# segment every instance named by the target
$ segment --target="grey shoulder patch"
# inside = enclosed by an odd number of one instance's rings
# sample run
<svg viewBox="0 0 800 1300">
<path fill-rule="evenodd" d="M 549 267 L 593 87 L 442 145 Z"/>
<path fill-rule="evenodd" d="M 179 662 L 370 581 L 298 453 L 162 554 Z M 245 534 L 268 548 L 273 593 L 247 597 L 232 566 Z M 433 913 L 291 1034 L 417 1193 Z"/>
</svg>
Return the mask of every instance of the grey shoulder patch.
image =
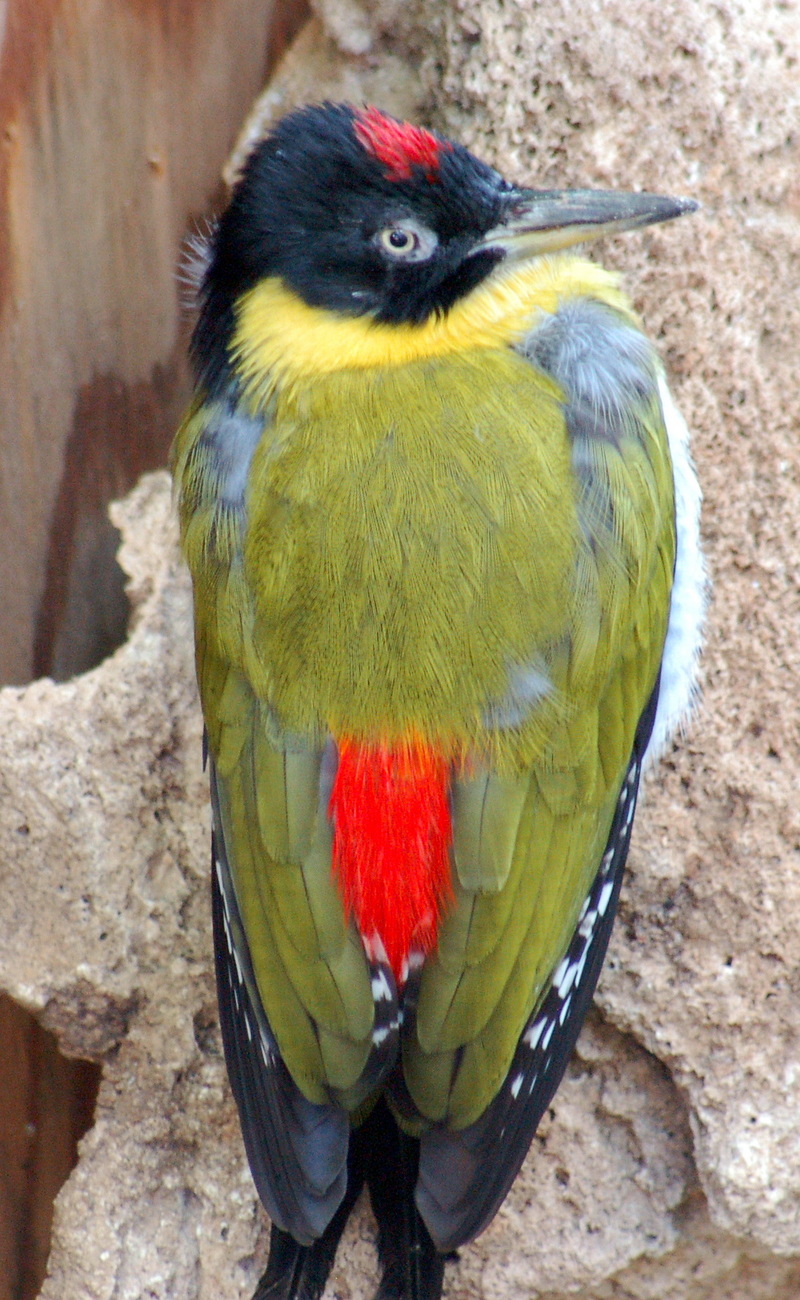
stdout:
<svg viewBox="0 0 800 1300">
<path fill-rule="evenodd" d="M 185 464 L 179 476 L 179 495 L 191 501 L 193 516 L 203 516 L 205 549 L 213 559 L 227 567 L 239 561 L 246 520 L 246 492 L 254 453 L 273 415 L 270 410 L 255 419 L 238 407 L 233 395 L 225 398 L 207 401 L 197 416 L 202 422 L 201 431 L 188 451 Z"/>
<path fill-rule="evenodd" d="M 624 434 L 636 429 L 630 413 L 654 400 L 657 392 L 657 360 L 652 346 L 642 333 L 611 308 L 593 299 L 578 298 L 566 301 L 556 313 L 542 318 L 518 346 L 518 350 L 535 365 L 551 376 L 564 391 L 566 398 L 564 410 L 568 431 L 573 442 L 600 440 L 617 444 Z"/>
<path fill-rule="evenodd" d="M 212 477 L 216 497 L 221 508 L 243 510 L 245 493 L 252 458 L 265 427 L 264 417 L 254 419 L 230 403 L 219 402 L 212 408 L 207 425 L 198 441 L 198 449 L 204 458 L 208 473 Z"/>
</svg>

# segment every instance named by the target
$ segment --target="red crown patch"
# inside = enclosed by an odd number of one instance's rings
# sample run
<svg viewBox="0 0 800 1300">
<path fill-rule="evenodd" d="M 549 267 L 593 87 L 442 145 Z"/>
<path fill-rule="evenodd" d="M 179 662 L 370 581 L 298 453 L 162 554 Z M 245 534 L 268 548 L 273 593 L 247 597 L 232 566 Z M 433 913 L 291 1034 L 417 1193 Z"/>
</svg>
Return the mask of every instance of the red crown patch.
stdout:
<svg viewBox="0 0 800 1300">
<path fill-rule="evenodd" d="M 446 141 L 440 140 L 426 129 L 399 121 L 385 114 L 374 106 L 358 111 L 356 116 L 355 133 L 360 143 L 372 156 L 385 165 L 387 178 L 395 181 L 411 179 L 414 165 L 423 168 L 429 181 L 435 181 L 440 165 L 440 153 L 453 147 Z"/>
</svg>

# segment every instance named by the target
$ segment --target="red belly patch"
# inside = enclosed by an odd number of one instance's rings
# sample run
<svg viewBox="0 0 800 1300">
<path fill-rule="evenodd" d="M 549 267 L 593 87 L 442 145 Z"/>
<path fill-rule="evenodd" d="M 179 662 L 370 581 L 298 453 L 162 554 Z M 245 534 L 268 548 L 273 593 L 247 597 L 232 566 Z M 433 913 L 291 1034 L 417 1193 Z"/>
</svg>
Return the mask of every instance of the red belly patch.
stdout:
<svg viewBox="0 0 800 1300">
<path fill-rule="evenodd" d="M 380 937 L 398 983 L 402 982 L 411 950 L 427 953 L 435 947 L 440 919 L 452 893 L 450 855 L 452 832 L 449 799 L 450 763 L 427 744 L 412 742 L 395 747 L 367 746 L 345 740 L 339 742 L 339 763 L 328 808 L 334 823 L 333 863 L 348 914 L 354 915 L 360 931 L 368 941 L 375 933 Z"/>
</svg>

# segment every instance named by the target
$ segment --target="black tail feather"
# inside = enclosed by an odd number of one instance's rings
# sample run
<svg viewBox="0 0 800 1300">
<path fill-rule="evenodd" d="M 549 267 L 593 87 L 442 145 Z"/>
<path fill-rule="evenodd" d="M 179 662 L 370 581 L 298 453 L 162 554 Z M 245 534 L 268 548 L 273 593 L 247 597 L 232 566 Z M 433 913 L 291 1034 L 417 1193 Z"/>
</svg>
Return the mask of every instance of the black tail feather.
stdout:
<svg viewBox="0 0 800 1300">
<path fill-rule="evenodd" d="M 341 1207 L 322 1236 L 310 1247 L 302 1246 L 276 1225 L 272 1225 L 268 1266 L 253 1295 L 253 1300 L 320 1300 L 333 1263 L 346 1216 L 338 1223 Z"/>
<path fill-rule="evenodd" d="M 288 1233 L 273 1224 L 271 1229 L 270 1250 L 267 1268 L 254 1293 L 253 1300 L 319 1300 L 334 1262 L 338 1245 L 347 1221 L 364 1185 L 366 1174 L 364 1149 L 351 1141 L 348 1155 L 347 1188 L 343 1200 L 321 1237 L 309 1246 L 301 1245 Z"/>
<path fill-rule="evenodd" d="M 445 1257 L 438 1253 L 413 1200 L 419 1164 L 419 1141 L 402 1133 L 384 1100 L 379 1101 L 363 1124 L 351 1134 L 346 1195 L 323 1235 L 309 1247 L 298 1244 L 292 1236 L 273 1224 L 267 1269 L 254 1293 L 253 1300 L 320 1300 L 346 1223 L 366 1180 L 378 1228 L 377 1248 L 383 1276 L 374 1300 L 441 1300 Z"/>
<path fill-rule="evenodd" d="M 378 1254 L 384 1275 L 374 1300 L 440 1300 L 444 1270 L 444 1257 L 438 1253 L 414 1202 L 419 1159 L 419 1141 L 401 1132 L 385 1101 L 381 1100 L 353 1138 L 367 1151 L 366 1177 L 372 1206 L 378 1226 Z"/>
</svg>

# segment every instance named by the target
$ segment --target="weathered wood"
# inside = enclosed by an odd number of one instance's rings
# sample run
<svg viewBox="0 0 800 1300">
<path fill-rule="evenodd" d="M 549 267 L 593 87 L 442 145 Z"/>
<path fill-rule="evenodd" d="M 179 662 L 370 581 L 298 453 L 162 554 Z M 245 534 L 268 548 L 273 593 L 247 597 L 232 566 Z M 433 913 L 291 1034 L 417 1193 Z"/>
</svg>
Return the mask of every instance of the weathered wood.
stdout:
<svg viewBox="0 0 800 1300">
<path fill-rule="evenodd" d="M 49 1249 L 54 1198 L 76 1161 L 76 1144 L 90 1125 L 99 1079 L 99 1068 L 88 1061 L 66 1059 L 59 1051 L 55 1036 L 41 1028 L 31 1016 L 5 996 L 0 996 L 0 1237 L 0 1300 L 34 1300 L 43 1281 Z"/>
<path fill-rule="evenodd" d="M 297 0 L 279 6 L 272 42 L 273 0 L 9 0 L 0 42 L 0 585 L 0 681 L 20 681 L 54 666 L 61 677 L 96 660 L 94 645 L 116 639 L 124 613 L 118 585 L 85 580 L 96 565 L 108 572 L 114 542 L 103 513 L 108 498 L 131 484 L 142 469 L 163 463 L 175 419 L 186 393 L 176 262 L 180 243 L 191 217 L 206 212 L 219 188 L 219 171 L 274 49 L 287 40 L 305 10 Z"/>
</svg>

